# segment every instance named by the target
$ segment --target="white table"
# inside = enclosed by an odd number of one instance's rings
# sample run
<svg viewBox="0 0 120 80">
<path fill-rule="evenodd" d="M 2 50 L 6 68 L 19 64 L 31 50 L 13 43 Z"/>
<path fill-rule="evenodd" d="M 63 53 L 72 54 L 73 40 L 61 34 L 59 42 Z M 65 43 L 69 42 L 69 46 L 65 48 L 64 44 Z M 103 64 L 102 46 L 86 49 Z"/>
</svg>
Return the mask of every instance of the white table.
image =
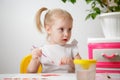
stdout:
<svg viewBox="0 0 120 80">
<path fill-rule="evenodd" d="M 68 73 L 70 74 L 60 73 L 50 73 L 42 74 L 44 73 L 40 74 L 21 74 L 17 73 L 19 74 L 0 74 L 0 80 L 78 80 L 76 78 L 76 74 L 73 74 L 71 73 L 72 74 Z M 110 74 L 108 75 L 112 78 L 110 79 L 107 78 L 107 74 L 103 73 L 104 74 L 96 74 L 96 80 L 120 80 L 120 74 Z"/>
</svg>

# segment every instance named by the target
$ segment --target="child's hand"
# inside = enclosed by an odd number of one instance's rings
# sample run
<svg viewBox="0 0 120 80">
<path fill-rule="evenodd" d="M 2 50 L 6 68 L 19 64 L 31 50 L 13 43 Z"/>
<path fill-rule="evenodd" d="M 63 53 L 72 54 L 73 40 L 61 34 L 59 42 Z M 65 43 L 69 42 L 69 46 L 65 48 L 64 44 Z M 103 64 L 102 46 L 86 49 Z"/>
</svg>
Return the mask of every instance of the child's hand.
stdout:
<svg viewBox="0 0 120 80">
<path fill-rule="evenodd" d="M 61 57 L 60 65 L 69 64 L 73 64 L 73 59 L 68 57 L 63 57 L 62 59 Z"/>
<path fill-rule="evenodd" d="M 42 56 L 42 50 L 38 49 L 40 48 L 34 48 L 36 49 L 32 50 L 32 59 L 40 59 L 38 58 Z"/>
</svg>

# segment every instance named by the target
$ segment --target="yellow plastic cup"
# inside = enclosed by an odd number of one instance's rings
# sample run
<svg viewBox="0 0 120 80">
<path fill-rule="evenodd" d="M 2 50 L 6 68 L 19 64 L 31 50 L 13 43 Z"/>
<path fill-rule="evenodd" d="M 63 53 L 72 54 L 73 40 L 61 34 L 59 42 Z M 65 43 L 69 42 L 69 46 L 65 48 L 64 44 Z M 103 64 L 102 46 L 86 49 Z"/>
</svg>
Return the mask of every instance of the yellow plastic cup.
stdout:
<svg viewBox="0 0 120 80">
<path fill-rule="evenodd" d="M 96 60 L 90 59 L 89 60 L 85 59 L 75 59 L 74 62 L 75 65 L 82 66 L 80 67 L 84 69 L 88 69 L 92 66 L 90 65 L 95 65 L 96 64 Z"/>
<path fill-rule="evenodd" d="M 95 80 L 96 70 L 96 60 L 90 59 L 75 59 L 74 61 L 76 74 L 77 80 Z"/>
</svg>

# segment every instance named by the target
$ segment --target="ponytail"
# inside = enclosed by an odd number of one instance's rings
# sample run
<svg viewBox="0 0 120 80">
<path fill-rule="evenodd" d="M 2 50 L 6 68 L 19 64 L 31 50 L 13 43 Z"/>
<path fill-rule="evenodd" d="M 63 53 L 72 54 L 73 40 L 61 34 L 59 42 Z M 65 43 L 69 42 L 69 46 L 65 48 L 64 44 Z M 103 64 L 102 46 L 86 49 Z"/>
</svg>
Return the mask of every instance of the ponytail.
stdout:
<svg viewBox="0 0 120 80">
<path fill-rule="evenodd" d="M 47 10 L 47 8 L 43 7 L 37 11 L 36 18 L 36 24 L 37 28 L 41 33 L 42 31 L 42 26 L 43 28 L 41 20 L 39 19 L 41 19 L 41 15 L 43 11 Z"/>
</svg>

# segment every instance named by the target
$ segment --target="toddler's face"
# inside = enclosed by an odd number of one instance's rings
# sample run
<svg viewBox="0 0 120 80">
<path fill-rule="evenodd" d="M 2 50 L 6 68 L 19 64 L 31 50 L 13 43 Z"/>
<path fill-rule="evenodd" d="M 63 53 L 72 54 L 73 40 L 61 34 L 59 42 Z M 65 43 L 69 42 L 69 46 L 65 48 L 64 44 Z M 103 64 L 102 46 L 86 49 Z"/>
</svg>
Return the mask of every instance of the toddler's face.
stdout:
<svg viewBox="0 0 120 80">
<path fill-rule="evenodd" d="M 50 27 L 49 31 L 50 43 L 53 44 L 65 45 L 70 39 L 71 35 L 72 25 L 72 20 L 64 19 L 57 19 L 58 20 L 54 21 L 54 24 Z"/>
</svg>

